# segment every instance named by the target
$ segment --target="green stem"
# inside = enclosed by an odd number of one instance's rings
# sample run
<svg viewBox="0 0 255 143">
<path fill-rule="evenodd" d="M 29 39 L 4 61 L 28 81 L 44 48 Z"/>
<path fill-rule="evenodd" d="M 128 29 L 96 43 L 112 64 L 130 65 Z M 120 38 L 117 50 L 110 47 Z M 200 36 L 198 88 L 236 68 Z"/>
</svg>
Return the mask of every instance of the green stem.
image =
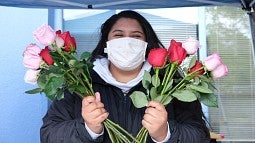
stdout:
<svg viewBox="0 0 255 143">
<path fill-rule="evenodd" d="M 182 81 L 178 83 L 167 95 L 168 96 L 177 88 L 184 82 L 187 76 L 186 76 L 181 80 Z"/>
<path fill-rule="evenodd" d="M 146 128 L 142 127 L 138 134 L 136 138 L 141 142 L 139 143 L 146 143 L 148 134 L 148 130 Z"/>
<path fill-rule="evenodd" d="M 162 84 L 163 86 L 165 83 L 167 78 L 167 74 L 165 74 L 163 79 Z M 171 65 L 170 67 L 168 64 L 167 69 L 165 73 L 168 73 L 171 67 Z"/>
<path fill-rule="evenodd" d="M 169 81 L 173 75 L 173 74 L 176 69 L 175 69 L 177 65 L 178 64 L 172 63 L 170 67 L 170 69 L 169 73 L 166 73 L 167 77 L 166 78 L 166 81 L 164 76 L 164 78 L 163 82 L 165 80 L 165 82 L 161 83 L 164 85 L 162 91 L 161 90 L 161 95 L 165 92 L 167 85 Z"/>
<path fill-rule="evenodd" d="M 79 83 L 86 89 L 88 89 L 84 83 L 80 78 L 75 75 L 71 69 L 70 67 L 70 73 L 69 70 L 66 72 L 67 76 L 70 77 L 73 82 L 77 82 L 78 80 L 78 84 Z M 62 55 L 61 56 L 65 61 L 65 63 L 68 63 L 69 61 L 62 52 L 63 52 L 62 49 L 58 48 L 54 49 L 56 50 L 58 54 Z M 89 88 L 89 93 L 87 94 L 91 95 L 95 95 L 94 94 L 92 87 L 91 88 L 90 84 L 87 83 L 88 81 L 86 76 L 84 75 L 83 74 L 84 78 L 85 76 L 86 82 Z M 81 95 L 79 94 L 78 94 L 79 96 Z M 82 98 L 84 96 L 83 94 Z"/>
<path fill-rule="evenodd" d="M 74 83 L 77 79 L 77 78 L 78 77 L 74 76 L 68 72 L 66 72 L 67 76 L 71 78 Z"/>
<path fill-rule="evenodd" d="M 66 58 L 62 52 L 62 49 L 60 48 L 56 48 L 58 49 L 55 49 L 63 58 L 65 61 L 65 63 L 68 63 L 69 62 L 67 58 Z"/>
<path fill-rule="evenodd" d="M 159 77 L 158 79 L 159 72 L 159 68 L 156 68 L 155 71 L 156 74 L 155 85 L 158 85 L 158 81 Z"/>
<path fill-rule="evenodd" d="M 105 127 L 107 131 L 110 138 L 111 142 L 114 142 L 119 143 L 119 139 L 115 136 L 112 130 L 111 131 L 109 126 L 105 121 L 104 123 Z"/>
<path fill-rule="evenodd" d="M 183 87 L 187 84 L 183 83 L 181 83 L 183 84 L 178 87 L 178 89 L 184 88 Z"/>
<path fill-rule="evenodd" d="M 94 91 L 92 87 L 92 84 L 90 84 L 89 80 L 85 74 L 83 72 L 82 74 L 83 78 L 84 76 L 85 82 L 87 85 L 91 94 L 94 95 Z"/>
<path fill-rule="evenodd" d="M 109 128 L 107 129 L 113 132 L 113 133 L 114 134 L 110 136 L 113 136 L 114 135 L 117 140 L 119 140 L 119 142 L 125 141 L 123 142 L 127 143 L 131 143 L 131 141 L 124 135 L 116 128 L 115 129 L 115 125 L 114 127 L 110 122 L 105 121 L 104 124 L 106 128 Z"/>
<path fill-rule="evenodd" d="M 144 127 L 142 127 L 138 133 L 136 137 L 136 140 L 137 138 L 139 142 L 141 139 L 140 139 L 143 133 L 144 129 Z"/>
<path fill-rule="evenodd" d="M 199 71 L 203 69 L 203 67 L 200 67 L 200 68 L 186 75 L 181 81 L 182 82 L 179 82 L 173 89 L 172 88 L 170 92 L 168 92 L 168 94 L 162 98 L 161 103 L 163 103 L 166 98 L 167 100 L 167 97 L 171 95 L 173 91 L 174 93 L 175 89 L 180 89 L 184 86 L 185 86 L 184 80 L 185 81 L 186 80 L 190 80 L 193 76 L 192 75 Z"/>
<path fill-rule="evenodd" d="M 75 91 L 74 92 L 82 99 L 85 97 L 83 95 Z"/>
<path fill-rule="evenodd" d="M 117 124 L 108 119 L 107 119 L 103 122 L 106 122 L 110 124 L 111 126 L 112 124 L 112 128 L 113 127 L 124 133 L 126 136 L 130 138 L 137 143 L 140 143 L 135 139 L 137 138 L 135 138 L 128 132 L 121 127 Z"/>
</svg>

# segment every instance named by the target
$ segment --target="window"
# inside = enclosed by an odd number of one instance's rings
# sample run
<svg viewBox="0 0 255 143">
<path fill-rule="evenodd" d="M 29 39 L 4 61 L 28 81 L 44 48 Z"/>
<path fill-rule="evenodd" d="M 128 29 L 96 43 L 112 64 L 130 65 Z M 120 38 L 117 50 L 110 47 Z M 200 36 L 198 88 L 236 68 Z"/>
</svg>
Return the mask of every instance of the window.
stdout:
<svg viewBox="0 0 255 143">
<path fill-rule="evenodd" d="M 207 42 L 208 54 L 210 54 L 214 51 L 218 51 L 224 62 L 228 65 L 229 71 L 229 75 L 222 79 L 216 81 L 216 86 L 218 87 L 218 91 L 214 91 L 218 94 L 219 108 L 209 108 L 209 121 L 215 131 L 226 135 L 224 141 L 234 141 L 239 143 L 241 141 L 255 141 L 255 71 L 252 50 L 251 36 L 250 32 L 249 21 L 247 13 L 238 8 L 230 7 L 208 7 L 206 10 L 206 16 Z"/>
</svg>

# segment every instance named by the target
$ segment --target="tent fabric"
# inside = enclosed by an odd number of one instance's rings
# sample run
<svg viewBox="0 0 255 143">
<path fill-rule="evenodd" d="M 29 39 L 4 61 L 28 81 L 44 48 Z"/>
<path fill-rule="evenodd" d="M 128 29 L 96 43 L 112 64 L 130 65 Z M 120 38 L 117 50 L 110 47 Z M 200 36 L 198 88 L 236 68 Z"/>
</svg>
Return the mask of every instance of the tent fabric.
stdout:
<svg viewBox="0 0 255 143">
<path fill-rule="evenodd" d="M 138 9 L 165 8 L 184 7 L 205 6 L 233 6 L 242 7 L 246 9 L 247 9 L 252 6 L 249 5 L 255 0 L 156 0 L 158 1 L 150 0 L 4 0 L 6 1 L 1 0 L 0 5 L 5 6 L 17 7 L 30 8 L 49 8 L 70 9 Z"/>
</svg>

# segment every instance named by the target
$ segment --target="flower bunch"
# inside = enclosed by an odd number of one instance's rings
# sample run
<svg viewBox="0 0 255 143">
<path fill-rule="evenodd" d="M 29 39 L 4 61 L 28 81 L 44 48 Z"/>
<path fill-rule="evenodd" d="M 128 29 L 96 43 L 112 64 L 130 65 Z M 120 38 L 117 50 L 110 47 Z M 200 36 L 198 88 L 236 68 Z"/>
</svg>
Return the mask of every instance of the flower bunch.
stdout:
<svg viewBox="0 0 255 143">
<path fill-rule="evenodd" d="M 28 70 L 25 75 L 24 80 L 28 83 L 38 84 L 39 87 L 25 92 L 31 94 L 40 93 L 44 93 L 48 98 L 52 100 L 56 98 L 60 99 L 64 97 L 64 91 L 67 90 L 80 96 L 83 97 L 94 94 L 91 84 L 90 73 L 88 72 L 92 69 L 92 64 L 87 61 L 90 55 L 86 51 L 78 60 L 75 56 L 76 44 L 75 38 L 70 35 L 69 31 L 65 32 L 62 32 L 59 30 L 55 32 L 50 26 L 44 24 L 38 28 L 33 32 L 34 36 L 44 47 L 42 50 L 38 45 L 33 43 L 28 45 L 23 53 L 23 62 L 24 66 L 28 68 Z"/>
<path fill-rule="evenodd" d="M 214 80 L 222 77 L 228 75 L 228 70 L 226 65 L 222 61 L 217 52 L 205 58 L 204 62 L 197 60 L 195 54 L 200 46 L 199 41 L 191 37 L 190 36 L 187 40 L 182 43 L 171 39 L 170 45 L 168 49 L 164 48 L 158 48 L 152 49 L 149 53 L 148 58 L 148 62 L 152 65 L 154 74 L 152 76 L 149 72 L 145 71 L 144 76 L 142 82 L 143 86 L 146 90 L 146 94 L 140 91 L 136 91 L 132 93 L 131 98 L 134 105 L 138 108 L 145 107 L 148 102 L 152 100 L 157 101 L 165 105 L 169 104 L 172 100 L 174 98 L 184 102 L 191 102 L 197 100 L 199 100 L 206 105 L 212 107 L 217 107 L 217 99 L 212 90 L 216 88 L 213 85 Z M 142 142 L 146 142 L 147 130 L 143 127 L 140 131 L 137 136 L 137 140 Z"/>
<path fill-rule="evenodd" d="M 25 82 L 38 85 L 38 88 L 26 91 L 27 94 L 44 93 L 50 100 L 56 99 L 60 99 L 64 97 L 64 92 L 69 91 L 70 93 L 74 93 L 80 97 L 83 98 L 87 96 L 94 96 L 94 92 L 92 86 L 92 80 L 90 75 L 93 65 L 88 60 L 90 56 L 90 52 L 85 52 L 81 55 L 79 59 L 75 57 L 76 43 L 75 38 L 71 36 L 69 32 L 54 31 L 49 25 L 43 24 L 33 32 L 34 36 L 44 47 L 42 50 L 38 45 L 33 43 L 28 45 L 23 53 L 23 63 L 28 69 L 24 77 Z M 121 142 L 131 143 L 130 139 L 131 140 L 137 142 L 136 139 L 117 124 L 108 119 L 103 122 L 111 140 L 116 143 Z"/>
</svg>

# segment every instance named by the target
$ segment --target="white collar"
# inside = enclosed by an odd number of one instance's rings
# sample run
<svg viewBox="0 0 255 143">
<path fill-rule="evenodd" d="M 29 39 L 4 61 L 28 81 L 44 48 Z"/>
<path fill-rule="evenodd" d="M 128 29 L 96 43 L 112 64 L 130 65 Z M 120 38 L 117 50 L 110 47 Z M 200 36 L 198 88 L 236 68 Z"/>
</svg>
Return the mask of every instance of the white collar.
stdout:
<svg viewBox="0 0 255 143">
<path fill-rule="evenodd" d="M 94 71 L 106 82 L 119 88 L 124 92 L 122 93 L 127 93 L 130 89 L 136 85 L 143 79 L 144 71 L 144 70 L 149 71 L 151 70 L 151 65 L 146 61 L 145 61 L 143 66 L 141 70 L 137 76 L 137 77 L 126 83 L 123 83 L 119 82 L 114 78 L 109 70 L 109 62 L 107 58 L 102 58 L 100 59 L 95 59 L 97 60 L 93 62 L 94 67 L 93 68 Z"/>
</svg>

